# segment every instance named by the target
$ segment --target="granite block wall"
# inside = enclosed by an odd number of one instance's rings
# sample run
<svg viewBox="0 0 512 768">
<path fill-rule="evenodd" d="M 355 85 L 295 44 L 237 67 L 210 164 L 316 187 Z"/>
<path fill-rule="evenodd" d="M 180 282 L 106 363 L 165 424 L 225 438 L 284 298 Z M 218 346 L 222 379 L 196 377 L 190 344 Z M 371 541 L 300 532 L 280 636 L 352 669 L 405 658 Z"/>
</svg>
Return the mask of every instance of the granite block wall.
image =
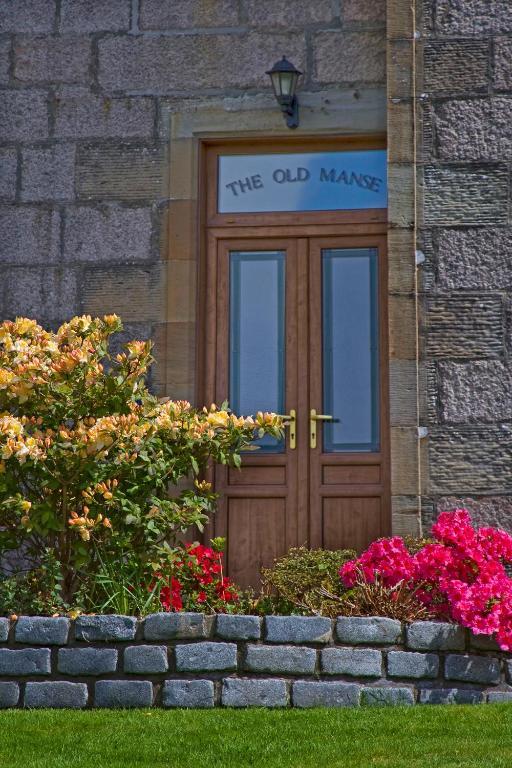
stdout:
<svg viewBox="0 0 512 768">
<path fill-rule="evenodd" d="M 15 622 L 0 618 L 0 708 L 74 708 L 97 707 L 124 708 L 157 706 L 168 708 L 253 707 L 384 706 L 445 703 L 473 703 L 512 701 L 512 662 L 509 654 L 500 652 L 491 638 L 470 635 L 460 626 L 438 622 L 416 622 L 406 626 L 392 619 L 376 617 L 338 618 L 287 616 L 210 616 L 185 614 L 153 614 L 142 621 L 126 616 L 83 616 L 76 619 L 20 616 Z"/>
<path fill-rule="evenodd" d="M 512 530 L 512 325 L 512 214 L 510 206 L 510 175 L 512 159 L 512 78 L 511 74 L 512 20 L 509 3 L 474 0 L 425 0 L 417 5 L 422 18 L 418 51 L 418 94 L 421 130 L 417 171 L 421 197 L 419 216 L 419 247 L 424 250 L 422 313 L 422 355 L 427 367 L 427 401 L 429 437 L 429 477 L 424 509 L 425 528 L 440 509 L 466 505 L 478 524 L 497 524 Z"/>
</svg>

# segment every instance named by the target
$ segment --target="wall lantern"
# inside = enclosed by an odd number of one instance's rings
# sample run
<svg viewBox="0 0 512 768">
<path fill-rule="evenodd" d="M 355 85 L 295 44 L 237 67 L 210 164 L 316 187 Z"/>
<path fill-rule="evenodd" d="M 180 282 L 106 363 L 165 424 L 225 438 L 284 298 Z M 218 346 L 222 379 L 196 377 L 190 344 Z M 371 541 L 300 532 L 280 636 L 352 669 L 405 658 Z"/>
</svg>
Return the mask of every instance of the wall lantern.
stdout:
<svg viewBox="0 0 512 768">
<path fill-rule="evenodd" d="M 302 72 L 295 68 L 294 65 L 283 56 L 281 60 L 275 63 L 271 70 L 266 72 L 271 79 L 275 97 L 280 106 L 289 128 L 295 128 L 299 126 L 298 105 L 298 100 L 295 94 L 298 80 Z"/>
</svg>

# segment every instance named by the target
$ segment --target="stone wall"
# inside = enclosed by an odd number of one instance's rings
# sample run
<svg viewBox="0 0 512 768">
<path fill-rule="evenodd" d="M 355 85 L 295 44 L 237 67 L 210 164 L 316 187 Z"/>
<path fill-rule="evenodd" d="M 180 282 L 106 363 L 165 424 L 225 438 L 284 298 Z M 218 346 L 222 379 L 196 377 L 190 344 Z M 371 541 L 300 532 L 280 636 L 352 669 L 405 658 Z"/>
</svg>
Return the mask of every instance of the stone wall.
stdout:
<svg viewBox="0 0 512 768">
<path fill-rule="evenodd" d="M 426 361 L 430 466 L 424 520 L 428 526 L 433 511 L 463 505 L 470 509 L 476 522 L 512 527 L 512 323 L 512 222 L 510 204 L 510 171 L 512 159 L 512 17 L 509 3 L 478 0 L 423 0 L 421 38 L 418 44 L 418 95 L 423 133 L 419 137 L 418 178 L 423 196 L 419 214 L 419 247 L 424 249 L 422 313 L 422 357 Z"/>
<path fill-rule="evenodd" d="M 335 621 L 322 617 L 267 617 L 161 613 L 150 615 L 142 622 L 128 616 L 83 616 L 72 622 L 67 618 L 21 617 L 15 622 L 0 618 L 0 707 L 202 707 L 264 707 L 362 706 L 512 701 L 512 660 L 510 654 L 501 653 L 490 638 L 469 636 L 462 627 L 438 622 L 416 622 L 407 626 L 388 618 L 339 618 Z"/>
</svg>

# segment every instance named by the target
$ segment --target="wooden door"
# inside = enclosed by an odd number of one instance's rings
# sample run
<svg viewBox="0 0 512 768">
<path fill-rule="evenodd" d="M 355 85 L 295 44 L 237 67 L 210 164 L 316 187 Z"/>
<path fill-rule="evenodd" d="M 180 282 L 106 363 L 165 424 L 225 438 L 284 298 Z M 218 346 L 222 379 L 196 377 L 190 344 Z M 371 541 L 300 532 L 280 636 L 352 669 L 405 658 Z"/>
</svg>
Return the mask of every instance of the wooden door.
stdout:
<svg viewBox="0 0 512 768">
<path fill-rule="evenodd" d="M 374 539 L 390 533 L 387 340 L 386 275 L 386 240 L 384 236 L 340 237 L 311 238 L 309 244 L 309 361 L 310 383 L 309 424 L 310 546 L 330 549 L 351 548 L 361 551 Z"/>
<path fill-rule="evenodd" d="M 256 451 L 244 454 L 242 470 L 216 468 L 215 487 L 220 496 L 214 527 L 215 535 L 227 537 L 227 570 L 240 585 L 258 585 L 260 569 L 295 545 L 362 550 L 371 540 L 389 533 L 389 474 L 387 384 L 385 237 L 381 235 L 320 237 L 259 237 L 252 232 L 250 238 L 211 235 L 209 253 L 209 309 L 206 313 L 210 390 L 216 403 L 228 400 L 234 411 L 246 415 L 265 409 L 295 416 L 282 444 L 266 440 Z"/>
<path fill-rule="evenodd" d="M 236 239 L 214 239 L 210 255 L 216 260 L 217 288 L 215 402 L 228 401 L 235 412 L 249 415 L 263 409 L 290 415 L 285 437 L 281 442 L 266 438 L 257 443 L 259 449 L 243 454 L 243 469 L 216 468 L 215 487 L 220 496 L 215 522 L 215 534 L 227 537 L 226 565 L 230 576 L 241 585 L 257 584 L 261 567 L 267 565 L 298 541 L 299 509 L 307 504 L 300 478 L 308 475 L 305 465 L 299 472 L 299 458 L 304 466 L 308 458 L 304 434 L 296 438 L 300 383 L 307 373 L 298 371 L 298 345 L 307 341 L 299 329 L 299 307 L 298 285 L 307 272 L 306 252 L 295 239 Z"/>
</svg>

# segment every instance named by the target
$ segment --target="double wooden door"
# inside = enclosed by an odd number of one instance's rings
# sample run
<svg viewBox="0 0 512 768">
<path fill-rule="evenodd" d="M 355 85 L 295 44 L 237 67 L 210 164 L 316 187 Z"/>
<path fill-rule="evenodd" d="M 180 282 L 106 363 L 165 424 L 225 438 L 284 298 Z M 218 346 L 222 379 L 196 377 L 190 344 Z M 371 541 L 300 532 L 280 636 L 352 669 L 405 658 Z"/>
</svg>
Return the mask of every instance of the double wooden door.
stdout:
<svg viewBox="0 0 512 768">
<path fill-rule="evenodd" d="M 215 469 L 215 487 L 221 498 L 214 522 L 214 535 L 227 537 L 227 570 L 240 585 L 258 585 L 260 569 L 293 546 L 363 549 L 371 540 L 390 532 L 385 275 L 386 271 L 385 235 L 250 237 L 211 235 L 208 252 L 206 331 L 206 400 L 228 401 L 235 412 L 246 415 L 268 409 L 286 415 L 286 433 L 282 442 L 267 438 L 257 442 L 257 449 L 243 454 L 242 470 L 221 468 Z"/>
</svg>

